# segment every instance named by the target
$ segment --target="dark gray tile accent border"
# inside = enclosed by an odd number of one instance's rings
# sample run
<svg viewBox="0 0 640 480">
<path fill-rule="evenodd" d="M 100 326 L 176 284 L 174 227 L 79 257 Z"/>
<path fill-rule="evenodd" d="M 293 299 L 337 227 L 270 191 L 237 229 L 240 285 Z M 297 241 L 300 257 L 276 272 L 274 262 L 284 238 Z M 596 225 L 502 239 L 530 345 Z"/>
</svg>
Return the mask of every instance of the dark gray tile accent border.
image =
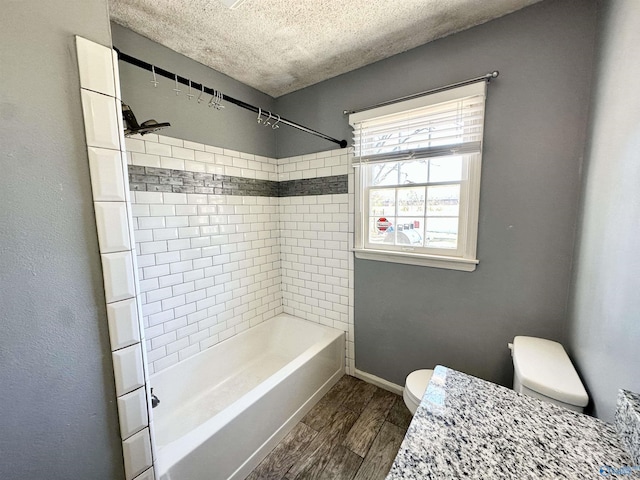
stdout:
<svg viewBox="0 0 640 480">
<path fill-rule="evenodd" d="M 128 165 L 130 191 L 143 191 L 204 194 L 262 196 L 278 196 L 278 182 L 204 173 L 169 169 Z"/>
<path fill-rule="evenodd" d="M 279 182 L 279 196 L 283 197 L 313 195 L 339 194 L 348 193 L 348 175 L 336 175 L 338 176 L 319 177 L 307 179 L 285 181 Z"/>
<path fill-rule="evenodd" d="M 249 196 L 283 197 L 311 195 L 343 194 L 348 192 L 348 175 L 342 175 L 280 182 L 196 172 L 150 167 L 128 165 L 130 191 L 142 191 L 184 193 Z"/>
</svg>

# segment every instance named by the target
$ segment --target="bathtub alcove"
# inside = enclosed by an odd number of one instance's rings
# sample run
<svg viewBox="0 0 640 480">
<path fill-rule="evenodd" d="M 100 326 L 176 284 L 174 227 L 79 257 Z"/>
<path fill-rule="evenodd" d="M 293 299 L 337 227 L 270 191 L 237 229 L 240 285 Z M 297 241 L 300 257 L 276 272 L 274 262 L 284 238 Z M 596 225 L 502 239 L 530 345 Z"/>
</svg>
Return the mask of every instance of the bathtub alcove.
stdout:
<svg viewBox="0 0 640 480">
<path fill-rule="evenodd" d="M 277 159 L 155 134 L 123 138 L 120 71 L 117 53 L 109 47 L 76 37 L 82 102 L 98 237 L 101 256 L 126 480 L 242 479 L 344 373 L 355 374 L 353 331 L 353 233 L 354 183 L 350 152 L 342 149 Z M 214 180 L 213 175 L 234 190 L 217 195 L 201 182 Z M 162 403 L 152 410 L 150 385 Z M 299 180 L 292 186 L 280 195 L 279 183 Z M 300 254 L 314 257 L 302 262 Z"/>
<path fill-rule="evenodd" d="M 151 386 L 161 403 L 154 409 L 155 441 L 157 452 L 156 475 L 160 480 L 207 480 L 244 479 L 286 434 L 338 380 L 344 373 L 345 336 L 343 331 L 282 314 L 226 340 L 151 377 Z"/>
</svg>

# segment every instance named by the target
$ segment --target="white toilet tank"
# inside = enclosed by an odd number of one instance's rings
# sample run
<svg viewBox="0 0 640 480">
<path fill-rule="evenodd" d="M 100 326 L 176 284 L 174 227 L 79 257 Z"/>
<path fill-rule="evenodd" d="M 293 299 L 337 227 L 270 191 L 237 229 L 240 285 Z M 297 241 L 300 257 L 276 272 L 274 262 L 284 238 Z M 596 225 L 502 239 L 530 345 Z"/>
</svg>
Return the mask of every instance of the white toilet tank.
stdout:
<svg viewBox="0 0 640 480">
<path fill-rule="evenodd" d="M 558 405 L 577 412 L 582 412 L 589 399 L 588 395 L 573 365 L 561 344 L 553 341 L 534 337 L 522 336 L 516 336 L 511 347 L 514 366 L 514 391 Z"/>
</svg>

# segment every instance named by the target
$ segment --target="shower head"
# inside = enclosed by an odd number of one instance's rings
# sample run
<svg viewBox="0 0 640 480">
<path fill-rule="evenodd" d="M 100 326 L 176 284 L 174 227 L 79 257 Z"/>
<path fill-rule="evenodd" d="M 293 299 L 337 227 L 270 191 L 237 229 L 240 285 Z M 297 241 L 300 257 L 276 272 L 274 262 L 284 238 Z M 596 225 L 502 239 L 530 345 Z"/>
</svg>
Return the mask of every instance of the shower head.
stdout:
<svg viewBox="0 0 640 480">
<path fill-rule="evenodd" d="M 125 127 L 124 133 L 126 137 L 136 134 L 144 135 L 170 126 L 169 122 L 159 123 L 156 120 L 150 119 L 139 125 L 134 114 L 130 107 L 122 102 L 122 111 Z"/>
</svg>

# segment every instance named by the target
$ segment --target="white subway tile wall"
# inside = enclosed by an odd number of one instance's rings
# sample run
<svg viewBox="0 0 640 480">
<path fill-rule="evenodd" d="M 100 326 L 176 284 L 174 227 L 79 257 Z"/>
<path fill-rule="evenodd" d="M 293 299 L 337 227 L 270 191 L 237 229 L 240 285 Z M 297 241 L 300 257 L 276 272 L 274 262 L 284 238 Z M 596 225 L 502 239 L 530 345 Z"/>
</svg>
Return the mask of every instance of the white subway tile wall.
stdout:
<svg viewBox="0 0 640 480">
<path fill-rule="evenodd" d="M 324 195 L 303 195 L 287 197 L 239 195 L 218 195 L 211 193 L 177 193 L 166 186 L 170 179 L 156 185 L 132 184 L 132 188 L 152 188 L 171 191 L 132 191 L 131 195 L 148 361 L 151 373 L 158 372 L 243 330 L 283 312 L 345 331 L 347 335 L 346 363 L 348 372 L 354 373 L 353 326 L 353 254 L 353 177 L 348 154 L 344 149 L 278 160 L 158 135 L 146 135 L 126 139 L 128 162 L 132 166 L 170 169 L 260 180 L 285 181 L 349 175 L 349 193 Z"/>
<path fill-rule="evenodd" d="M 129 165 L 164 168 L 214 174 L 274 181 L 279 181 L 277 169 L 279 160 L 266 157 L 234 151 L 154 134 L 150 134 L 143 136 L 134 136 L 125 140 Z"/>
<path fill-rule="evenodd" d="M 349 245 L 353 233 L 349 231 L 349 194 L 308 196 L 280 198 L 282 287 L 283 305 L 285 313 L 338 329 L 346 332 L 347 341 L 346 364 L 353 366 L 354 361 L 353 350 L 353 260 Z"/>
<path fill-rule="evenodd" d="M 278 181 L 286 181 L 331 176 L 352 174 L 351 162 L 349 158 L 350 153 L 347 150 L 341 149 L 311 154 L 278 159 Z M 348 193 L 354 193 L 350 189 Z"/>
<path fill-rule="evenodd" d="M 277 198 L 250 196 L 220 196 L 216 195 L 143 192 L 132 192 L 136 248 L 140 253 L 138 259 L 143 318 L 146 330 L 147 351 L 151 373 L 164 369 L 202 350 L 282 312 Z"/>
<path fill-rule="evenodd" d="M 151 415 L 147 402 L 148 370 L 145 365 L 144 336 L 144 329 L 139 322 L 140 310 L 136 269 L 136 254 L 133 250 L 129 187 L 124 152 L 124 142 L 117 61 L 117 57 L 112 49 L 76 36 L 76 41 L 83 113 L 99 245 L 102 261 L 108 324 L 113 362 L 116 395 L 119 413 L 126 479 L 131 480 L 135 477 L 153 479 L 154 473 L 151 442 L 148 425 Z"/>
<path fill-rule="evenodd" d="M 353 289 L 354 285 L 353 265 L 354 213 L 354 175 L 351 166 L 351 152 L 339 149 L 307 155 L 278 159 L 278 176 L 280 181 L 287 181 L 341 175 L 348 175 L 348 194 L 294 196 L 280 198 L 280 223 L 283 309 L 286 313 L 342 330 L 346 333 L 346 364 L 348 373 L 355 374 Z"/>
</svg>

